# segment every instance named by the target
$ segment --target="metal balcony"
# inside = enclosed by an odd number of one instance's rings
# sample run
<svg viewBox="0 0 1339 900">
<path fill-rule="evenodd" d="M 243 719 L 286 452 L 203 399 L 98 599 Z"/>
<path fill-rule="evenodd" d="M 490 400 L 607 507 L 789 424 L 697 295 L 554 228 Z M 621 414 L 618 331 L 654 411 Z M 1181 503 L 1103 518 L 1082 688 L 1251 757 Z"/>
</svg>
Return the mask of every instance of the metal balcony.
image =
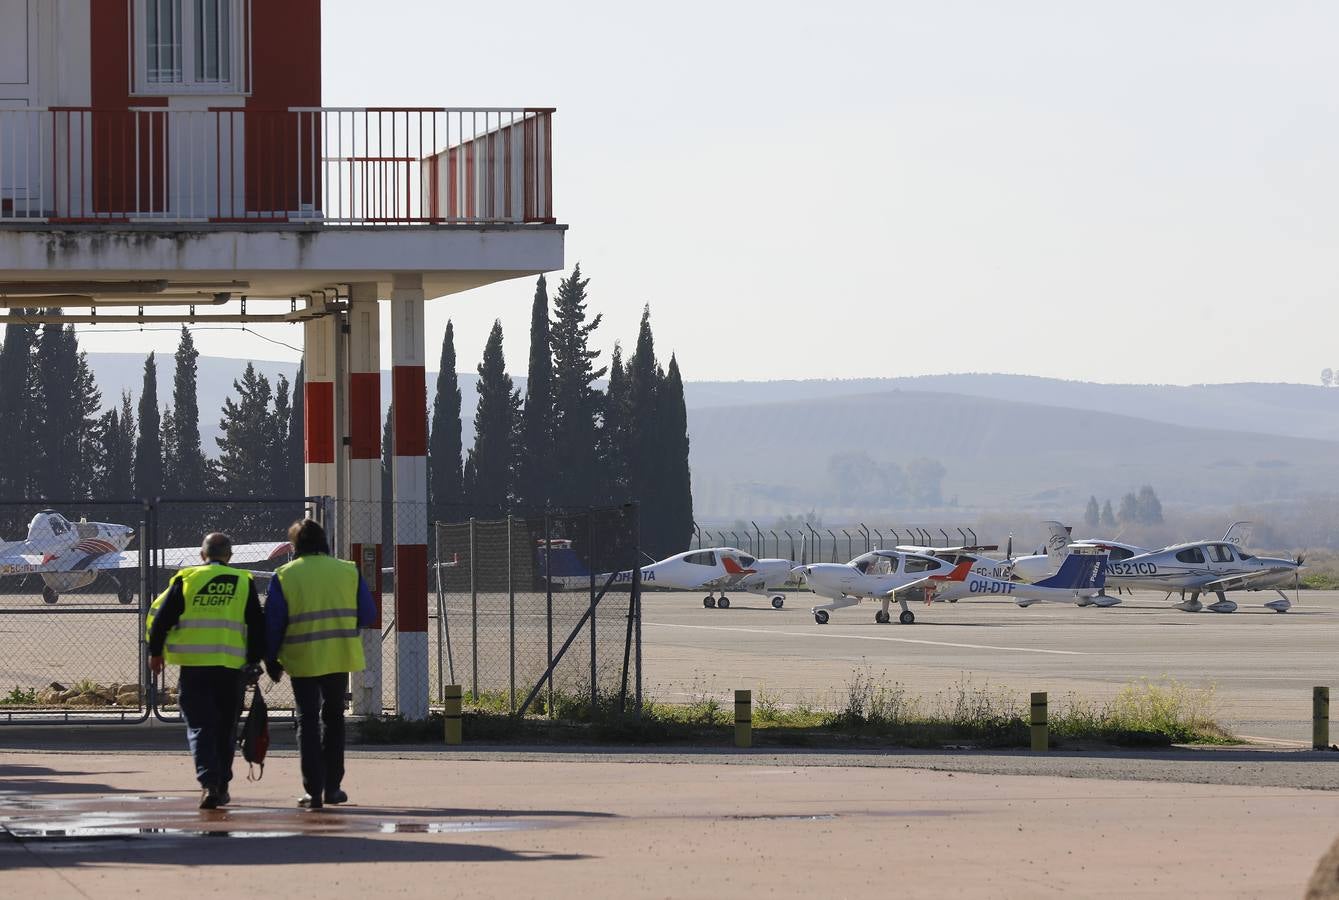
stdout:
<svg viewBox="0 0 1339 900">
<path fill-rule="evenodd" d="M 331 227 L 553 223 L 551 108 L 298 108 L 271 111 L 238 109 L 178 110 L 151 108 L 120 110 L 52 108 L 0 110 L 0 228 L 12 225 L 241 224 L 282 224 Z"/>
</svg>

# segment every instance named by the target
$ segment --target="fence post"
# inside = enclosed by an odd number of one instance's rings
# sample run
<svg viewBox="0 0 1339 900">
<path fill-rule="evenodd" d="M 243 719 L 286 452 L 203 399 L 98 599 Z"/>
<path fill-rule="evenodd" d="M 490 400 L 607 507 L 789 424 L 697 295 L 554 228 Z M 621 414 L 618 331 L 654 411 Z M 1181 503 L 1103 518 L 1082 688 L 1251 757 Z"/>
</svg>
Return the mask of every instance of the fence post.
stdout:
<svg viewBox="0 0 1339 900">
<path fill-rule="evenodd" d="M 471 599 L 471 612 L 472 696 L 478 702 L 478 598 L 476 574 L 476 547 L 475 518 L 471 517 L 469 523 L 470 583 Z"/>
<path fill-rule="evenodd" d="M 736 748 L 750 748 L 752 744 L 752 715 L 751 690 L 735 690 L 735 729 L 734 740 Z"/>
<path fill-rule="evenodd" d="M 460 685 L 452 685 L 444 686 L 444 736 L 446 745 L 460 745 L 463 739 L 462 728 L 462 689 Z"/>
<path fill-rule="evenodd" d="M 544 556 L 546 602 L 547 660 L 546 676 L 547 686 L 546 709 L 550 719 L 554 718 L 553 707 L 553 682 L 552 677 L 553 655 L 553 592 L 551 547 L 552 541 L 552 520 L 547 508 L 544 519 L 544 537 L 545 541 Z"/>
<path fill-rule="evenodd" d="M 590 571 L 589 581 L 590 673 L 590 712 L 592 719 L 597 718 L 598 696 L 596 613 L 596 553 L 594 512 L 588 510 L 586 514 L 587 520 L 587 540 L 590 563 L 588 567 Z"/>
<path fill-rule="evenodd" d="M 507 565 L 507 575 L 509 602 L 509 712 L 516 712 L 516 641 L 515 592 L 513 572 L 514 567 L 513 546 L 513 522 L 511 514 L 506 517 L 508 558 Z"/>
<path fill-rule="evenodd" d="M 1031 751 L 1036 752 L 1045 752 L 1048 748 L 1048 707 L 1047 692 L 1031 692 L 1031 715 L 1030 719 L 1031 733 Z"/>
<path fill-rule="evenodd" d="M 1330 705 L 1330 690 L 1328 686 L 1314 686 L 1313 691 L 1313 736 L 1312 741 L 1313 749 L 1326 749 L 1330 746 L 1329 731 Z"/>
</svg>

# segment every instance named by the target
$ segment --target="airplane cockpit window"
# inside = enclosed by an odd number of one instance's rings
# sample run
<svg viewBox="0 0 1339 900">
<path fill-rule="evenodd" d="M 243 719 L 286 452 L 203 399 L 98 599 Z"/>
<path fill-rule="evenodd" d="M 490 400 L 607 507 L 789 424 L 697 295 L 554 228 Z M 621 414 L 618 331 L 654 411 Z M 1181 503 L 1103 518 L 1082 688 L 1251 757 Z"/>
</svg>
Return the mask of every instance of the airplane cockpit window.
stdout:
<svg viewBox="0 0 1339 900">
<path fill-rule="evenodd" d="M 872 573 L 881 576 L 894 574 L 896 571 L 897 561 L 896 557 L 879 556 L 875 561 Z"/>
<path fill-rule="evenodd" d="M 1253 559 L 1254 557 L 1243 550 L 1237 547 L 1237 553 L 1240 560 L 1245 561 Z"/>
<path fill-rule="evenodd" d="M 1225 544 L 1217 544 L 1209 546 L 1210 556 L 1213 562 L 1231 562 L 1235 561 L 1231 547 Z"/>
<path fill-rule="evenodd" d="M 711 551 L 701 551 L 701 552 L 690 554 L 683 558 L 683 562 L 691 565 L 712 566 L 716 565 L 715 554 Z"/>
<path fill-rule="evenodd" d="M 1128 559 L 1135 555 L 1134 551 L 1127 548 L 1117 547 L 1113 547 L 1109 549 L 1109 559 L 1112 561 L 1123 561 Z"/>
<path fill-rule="evenodd" d="M 58 515 L 53 515 L 48 518 L 48 522 L 54 535 L 60 536 L 68 533 L 71 527 L 67 520 Z"/>
<path fill-rule="evenodd" d="M 743 567 L 753 567 L 757 560 L 754 557 L 746 555 L 741 555 L 738 560 Z"/>
<path fill-rule="evenodd" d="M 1176 553 L 1175 557 L 1179 562 L 1191 564 L 1203 564 L 1206 560 L 1203 552 L 1200 547 L 1191 547 L 1182 550 Z"/>
<path fill-rule="evenodd" d="M 869 574 L 873 574 L 871 570 L 873 566 L 873 560 L 866 559 L 858 561 L 853 564 L 855 569 L 862 575 Z"/>
<path fill-rule="evenodd" d="M 939 561 L 916 556 L 907 556 L 903 570 L 906 573 L 913 573 L 924 572 L 938 569 L 939 565 Z"/>
</svg>

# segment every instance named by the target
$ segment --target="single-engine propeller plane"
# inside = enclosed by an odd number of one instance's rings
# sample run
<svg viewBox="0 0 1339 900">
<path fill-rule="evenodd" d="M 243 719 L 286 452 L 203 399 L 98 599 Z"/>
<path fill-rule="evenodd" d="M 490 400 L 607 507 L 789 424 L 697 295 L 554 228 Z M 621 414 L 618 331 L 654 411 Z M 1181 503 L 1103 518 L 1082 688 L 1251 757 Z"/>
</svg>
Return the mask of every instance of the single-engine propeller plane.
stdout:
<svg viewBox="0 0 1339 900">
<path fill-rule="evenodd" d="M 134 599 L 134 575 L 140 568 L 140 552 L 126 549 L 136 535 L 136 528 L 120 524 L 82 521 L 72 522 L 59 513 L 47 510 L 39 513 L 31 520 L 26 539 L 13 542 L 0 542 L 0 577 L 20 577 L 36 575 L 43 579 L 42 598 L 46 604 L 57 604 L 60 594 L 89 586 L 105 573 L 114 584 L 118 602 L 129 605 Z M 280 558 L 292 552 L 287 541 L 233 545 L 232 565 L 259 563 Z M 162 551 L 164 559 L 172 569 L 197 564 L 199 548 L 169 548 Z"/>
</svg>

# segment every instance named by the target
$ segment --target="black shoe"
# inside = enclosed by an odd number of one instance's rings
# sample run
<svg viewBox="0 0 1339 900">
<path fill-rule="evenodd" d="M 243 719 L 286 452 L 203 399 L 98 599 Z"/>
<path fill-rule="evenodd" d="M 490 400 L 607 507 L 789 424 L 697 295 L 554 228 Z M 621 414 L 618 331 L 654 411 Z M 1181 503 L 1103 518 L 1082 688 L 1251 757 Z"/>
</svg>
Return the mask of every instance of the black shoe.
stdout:
<svg viewBox="0 0 1339 900">
<path fill-rule="evenodd" d="M 298 799 L 297 804 L 300 808 L 315 809 L 320 809 L 324 806 L 320 797 L 309 794 L 304 794 Z"/>
<path fill-rule="evenodd" d="M 203 787 L 201 793 L 201 797 L 198 806 L 199 809 L 206 810 L 211 810 L 216 809 L 220 804 L 220 796 L 216 788 L 208 787 Z"/>
<path fill-rule="evenodd" d="M 230 794 L 226 786 L 219 789 L 218 794 L 217 806 L 222 807 L 228 805 L 231 800 Z"/>
<path fill-rule="evenodd" d="M 324 797 L 324 803 L 331 805 L 336 805 L 348 802 L 348 797 L 347 793 L 340 789 L 336 789 L 331 791 L 326 791 Z"/>
</svg>

